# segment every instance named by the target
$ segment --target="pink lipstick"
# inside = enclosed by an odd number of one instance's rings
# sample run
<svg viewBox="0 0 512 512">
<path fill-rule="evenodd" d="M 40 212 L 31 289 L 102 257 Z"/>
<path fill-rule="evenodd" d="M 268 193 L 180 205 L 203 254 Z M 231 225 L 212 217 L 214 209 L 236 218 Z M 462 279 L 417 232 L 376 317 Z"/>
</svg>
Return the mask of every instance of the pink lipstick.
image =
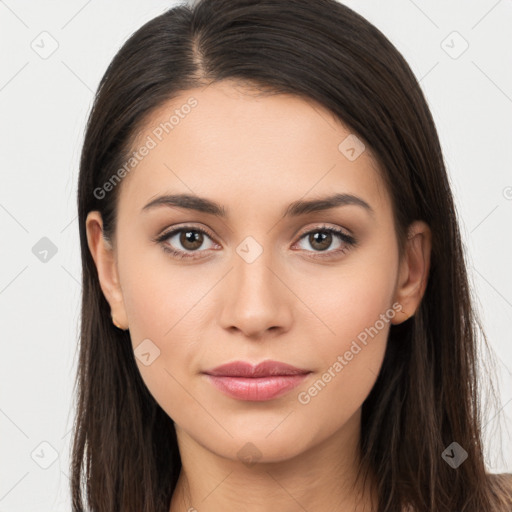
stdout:
<svg viewBox="0 0 512 512">
<path fill-rule="evenodd" d="M 255 366 L 243 361 L 237 361 L 219 366 L 203 372 L 211 383 L 221 391 L 230 396 L 237 399 L 255 401 L 264 401 L 279 397 L 283 395 L 301 383 L 311 371 L 295 367 L 278 361 L 266 360 Z"/>
</svg>

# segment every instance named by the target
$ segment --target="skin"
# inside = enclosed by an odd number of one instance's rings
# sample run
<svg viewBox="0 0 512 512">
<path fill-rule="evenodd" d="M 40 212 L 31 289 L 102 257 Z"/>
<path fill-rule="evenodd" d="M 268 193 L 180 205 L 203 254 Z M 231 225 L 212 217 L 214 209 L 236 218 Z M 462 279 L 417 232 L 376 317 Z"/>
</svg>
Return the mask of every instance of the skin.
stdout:
<svg viewBox="0 0 512 512">
<path fill-rule="evenodd" d="M 292 95 L 263 96 L 229 81 L 187 91 L 154 111 L 133 146 L 136 150 L 160 123 L 193 96 L 199 104 L 173 128 L 121 183 L 117 227 L 112 247 L 103 239 L 101 214 L 91 211 L 87 219 L 88 244 L 98 270 L 101 287 L 118 325 L 129 329 L 133 348 L 149 338 L 161 353 L 148 367 L 136 359 L 142 377 L 153 396 L 175 423 L 183 467 L 169 511 L 221 511 L 239 509 L 246 511 L 375 511 L 376 495 L 372 480 L 365 489 L 355 482 L 362 403 L 371 391 L 382 364 L 390 325 L 401 323 L 414 314 L 425 291 L 431 251 L 430 227 L 419 220 L 411 225 L 404 259 L 400 261 L 389 195 L 369 148 L 352 162 L 337 147 L 352 132 L 320 105 Z M 230 361 L 245 360 L 255 364 L 267 358 L 280 361 L 313 371 L 301 385 L 280 398 L 261 402 L 233 399 L 212 386 L 200 372 Z M 396 314 L 307 404 L 298 402 L 298 394 L 309 389 L 350 347 L 355 338 L 390 309 Z M 353 194 L 365 200 L 374 210 L 374 216 L 355 204 L 282 220 L 281 213 L 293 200 L 318 198 L 334 192 Z M 164 206 L 140 213 L 143 206 L 162 193 L 191 193 L 223 204 L 229 215 L 223 220 L 206 213 Z M 323 227 L 337 227 L 355 236 L 359 244 L 336 256 L 332 253 L 346 243 L 333 235 L 324 252 L 305 233 Z M 178 233 L 159 244 L 151 240 L 178 224 L 207 229 L 215 236 L 204 235 L 203 245 L 182 244 Z M 250 264 L 239 255 L 236 248 L 250 235 L 264 251 Z M 161 248 L 166 244 L 200 256 L 196 259 L 177 260 Z M 249 465 L 240 456 L 248 453 L 247 443 L 252 443 L 259 452 Z M 331 253 L 334 257 L 322 259 L 313 256 Z"/>
</svg>

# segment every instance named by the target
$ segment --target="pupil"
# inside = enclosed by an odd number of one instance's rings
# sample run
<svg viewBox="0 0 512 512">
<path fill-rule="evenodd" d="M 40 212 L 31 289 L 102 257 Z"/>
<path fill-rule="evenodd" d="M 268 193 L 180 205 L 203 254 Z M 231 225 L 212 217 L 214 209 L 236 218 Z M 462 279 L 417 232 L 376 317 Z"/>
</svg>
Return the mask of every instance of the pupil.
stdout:
<svg viewBox="0 0 512 512">
<path fill-rule="evenodd" d="M 318 249 L 323 250 L 327 249 L 330 245 L 332 235 L 330 234 L 332 233 L 325 232 L 321 231 L 323 232 L 316 232 L 315 234 L 311 235 L 313 240 L 312 242 L 310 238 L 310 242 L 313 247 L 317 244 L 319 243 L 321 247 L 317 247 Z M 316 239 L 321 238 L 320 242 Z"/>
<path fill-rule="evenodd" d="M 202 233 L 195 231 L 186 231 L 182 233 L 180 241 L 183 246 L 187 249 L 192 250 L 199 248 L 202 244 Z"/>
</svg>

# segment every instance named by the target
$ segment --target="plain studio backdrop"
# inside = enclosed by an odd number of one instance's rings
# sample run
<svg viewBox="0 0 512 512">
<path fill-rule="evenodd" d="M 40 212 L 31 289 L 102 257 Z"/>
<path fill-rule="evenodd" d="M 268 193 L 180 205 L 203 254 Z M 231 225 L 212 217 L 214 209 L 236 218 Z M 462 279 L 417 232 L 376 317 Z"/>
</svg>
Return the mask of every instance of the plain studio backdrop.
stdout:
<svg viewBox="0 0 512 512">
<path fill-rule="evenodd" d="M 78 165 L 85 124 L 99 80 L 122 43 L 145 22 L 176 4 L 169 1 L 118 0 L 107 2 L 77 0 L 43 2 L 10 0 L 0 1 L 0 32 L 1 54 L 0 79 L 0 228 L 1 232 L 0 301 L 2 339 L 0 365 L 0 512 L 62 512 L 70 510 L 68 465 L 73 417 L 72 390 L 75 377 L 81 283 L 81 270 L 76 205 Z M 489 415 L 484 424 L 487 463 L 490 472 L 512 472 L 512 237 L 512 63 L 509 58 L 512 45 L 512 1 L 486 0 L 473 1 L 367 0 L 343 2 L 377 26 L 403 54 L 417 77 L 426 96 L 439 133 L 461 223 L 461 229 L 470 264 L 469 273 L 486 332 L 496 359 L 501 409 Z"/>
</svg>

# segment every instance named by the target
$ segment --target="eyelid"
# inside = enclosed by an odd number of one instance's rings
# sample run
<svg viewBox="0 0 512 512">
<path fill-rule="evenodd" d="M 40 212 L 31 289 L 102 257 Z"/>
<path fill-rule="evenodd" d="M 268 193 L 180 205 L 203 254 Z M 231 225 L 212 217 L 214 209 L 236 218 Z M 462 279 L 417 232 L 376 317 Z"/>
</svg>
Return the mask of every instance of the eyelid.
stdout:
<svg viewBox="0 0 512 512">
<path fill-rule="evenodd" d="M 177 233 L 178 232 L 187 230 L 195 230 L 206 233 L 211 239 L 215 240 L 215 236 L 208 228 L 201 226 L 195 226 L 189 223 L 185 223 L 182 225 L 175 225 L 170 228 L 165 230 L 159 235 L 153 239 L 154 243 L 159 241 L 164 240 Z"/>
<path fill-rule="evenodd" d="M 299 231 L 296 236 L 300 238 L 309 233 L 323 230 L 330 231 L 335 231 L 343 234 L 348 238 L 354 238 L 351 233 L 351 231 L 345 228 L 335 225 L 328 225 L 328 223 L 321 223 L 323 222 L 315 224 L 311 227 L 307 227 Z"/>
<path fill-rule="evenodd" d="M 313 258 L 322 258 L 327 259 L 330 257 L 334 257 L 340 253 L 344 253 L 349 249 L 358 245 L 358 240 L 351 235 L 349 230 L 336 226 L 329 226 L 322 222 L 321 225 L 315 225 L 300 231 L 296 236 L 299 239 L 292 245 L 294 246 L 302 240 L 308 234 L 321 231 L 326 231 L 332 233 L 340 238 L 346 245 L 343 249 L 325 251 L 325 255 L 322 251 L 305 251 L 313 254 L 312 255 Z M 207 235 L 215 243 L 216 238 L 208 228 L 201 226 L 195 226 L 189 223 L 185 223 L 182 225 L 175 225 L 153 239 L 153 242 L 163 244 L 164 241 L 180 232 L 188 230 L 201 232 Z M 194 256 L 194 254 L 199 254 L 203 252 L 208 252 L 208 250 L 196 251 L 189 252 L 167 247 L 163 249 L 173 254 L 179 258 L 186 259 L 199 259 L 203 256 Z M 181 256 L 176 255 L 181 254 Z"/>
<path fill-rule="evenodd" d="M 159 235 L 152 240 L 156 242 L 163 238 L 166 238 L 179 231 L 188 229 L 193 230 L 203 231 L 211 238 L 215 240 L 216 237 L 209 228 L 201 226 L 196 226 L 189 223 L 185 223 L 176 225 L 171 228 L 165 230 Z M 355 240 L 351 233 L 351 231 L 345 228 L 340 228 L 338 225 L 330 226 L 325 223 L 320 223 L 320 225 L 317 224 L 310 227 L 307 227 L 302 229 L 293 236 L 300 239 L 305 235 L 315 231 L 326 230 L 331 230 L 340 232 L 348 238 Z"/>
</svg>

